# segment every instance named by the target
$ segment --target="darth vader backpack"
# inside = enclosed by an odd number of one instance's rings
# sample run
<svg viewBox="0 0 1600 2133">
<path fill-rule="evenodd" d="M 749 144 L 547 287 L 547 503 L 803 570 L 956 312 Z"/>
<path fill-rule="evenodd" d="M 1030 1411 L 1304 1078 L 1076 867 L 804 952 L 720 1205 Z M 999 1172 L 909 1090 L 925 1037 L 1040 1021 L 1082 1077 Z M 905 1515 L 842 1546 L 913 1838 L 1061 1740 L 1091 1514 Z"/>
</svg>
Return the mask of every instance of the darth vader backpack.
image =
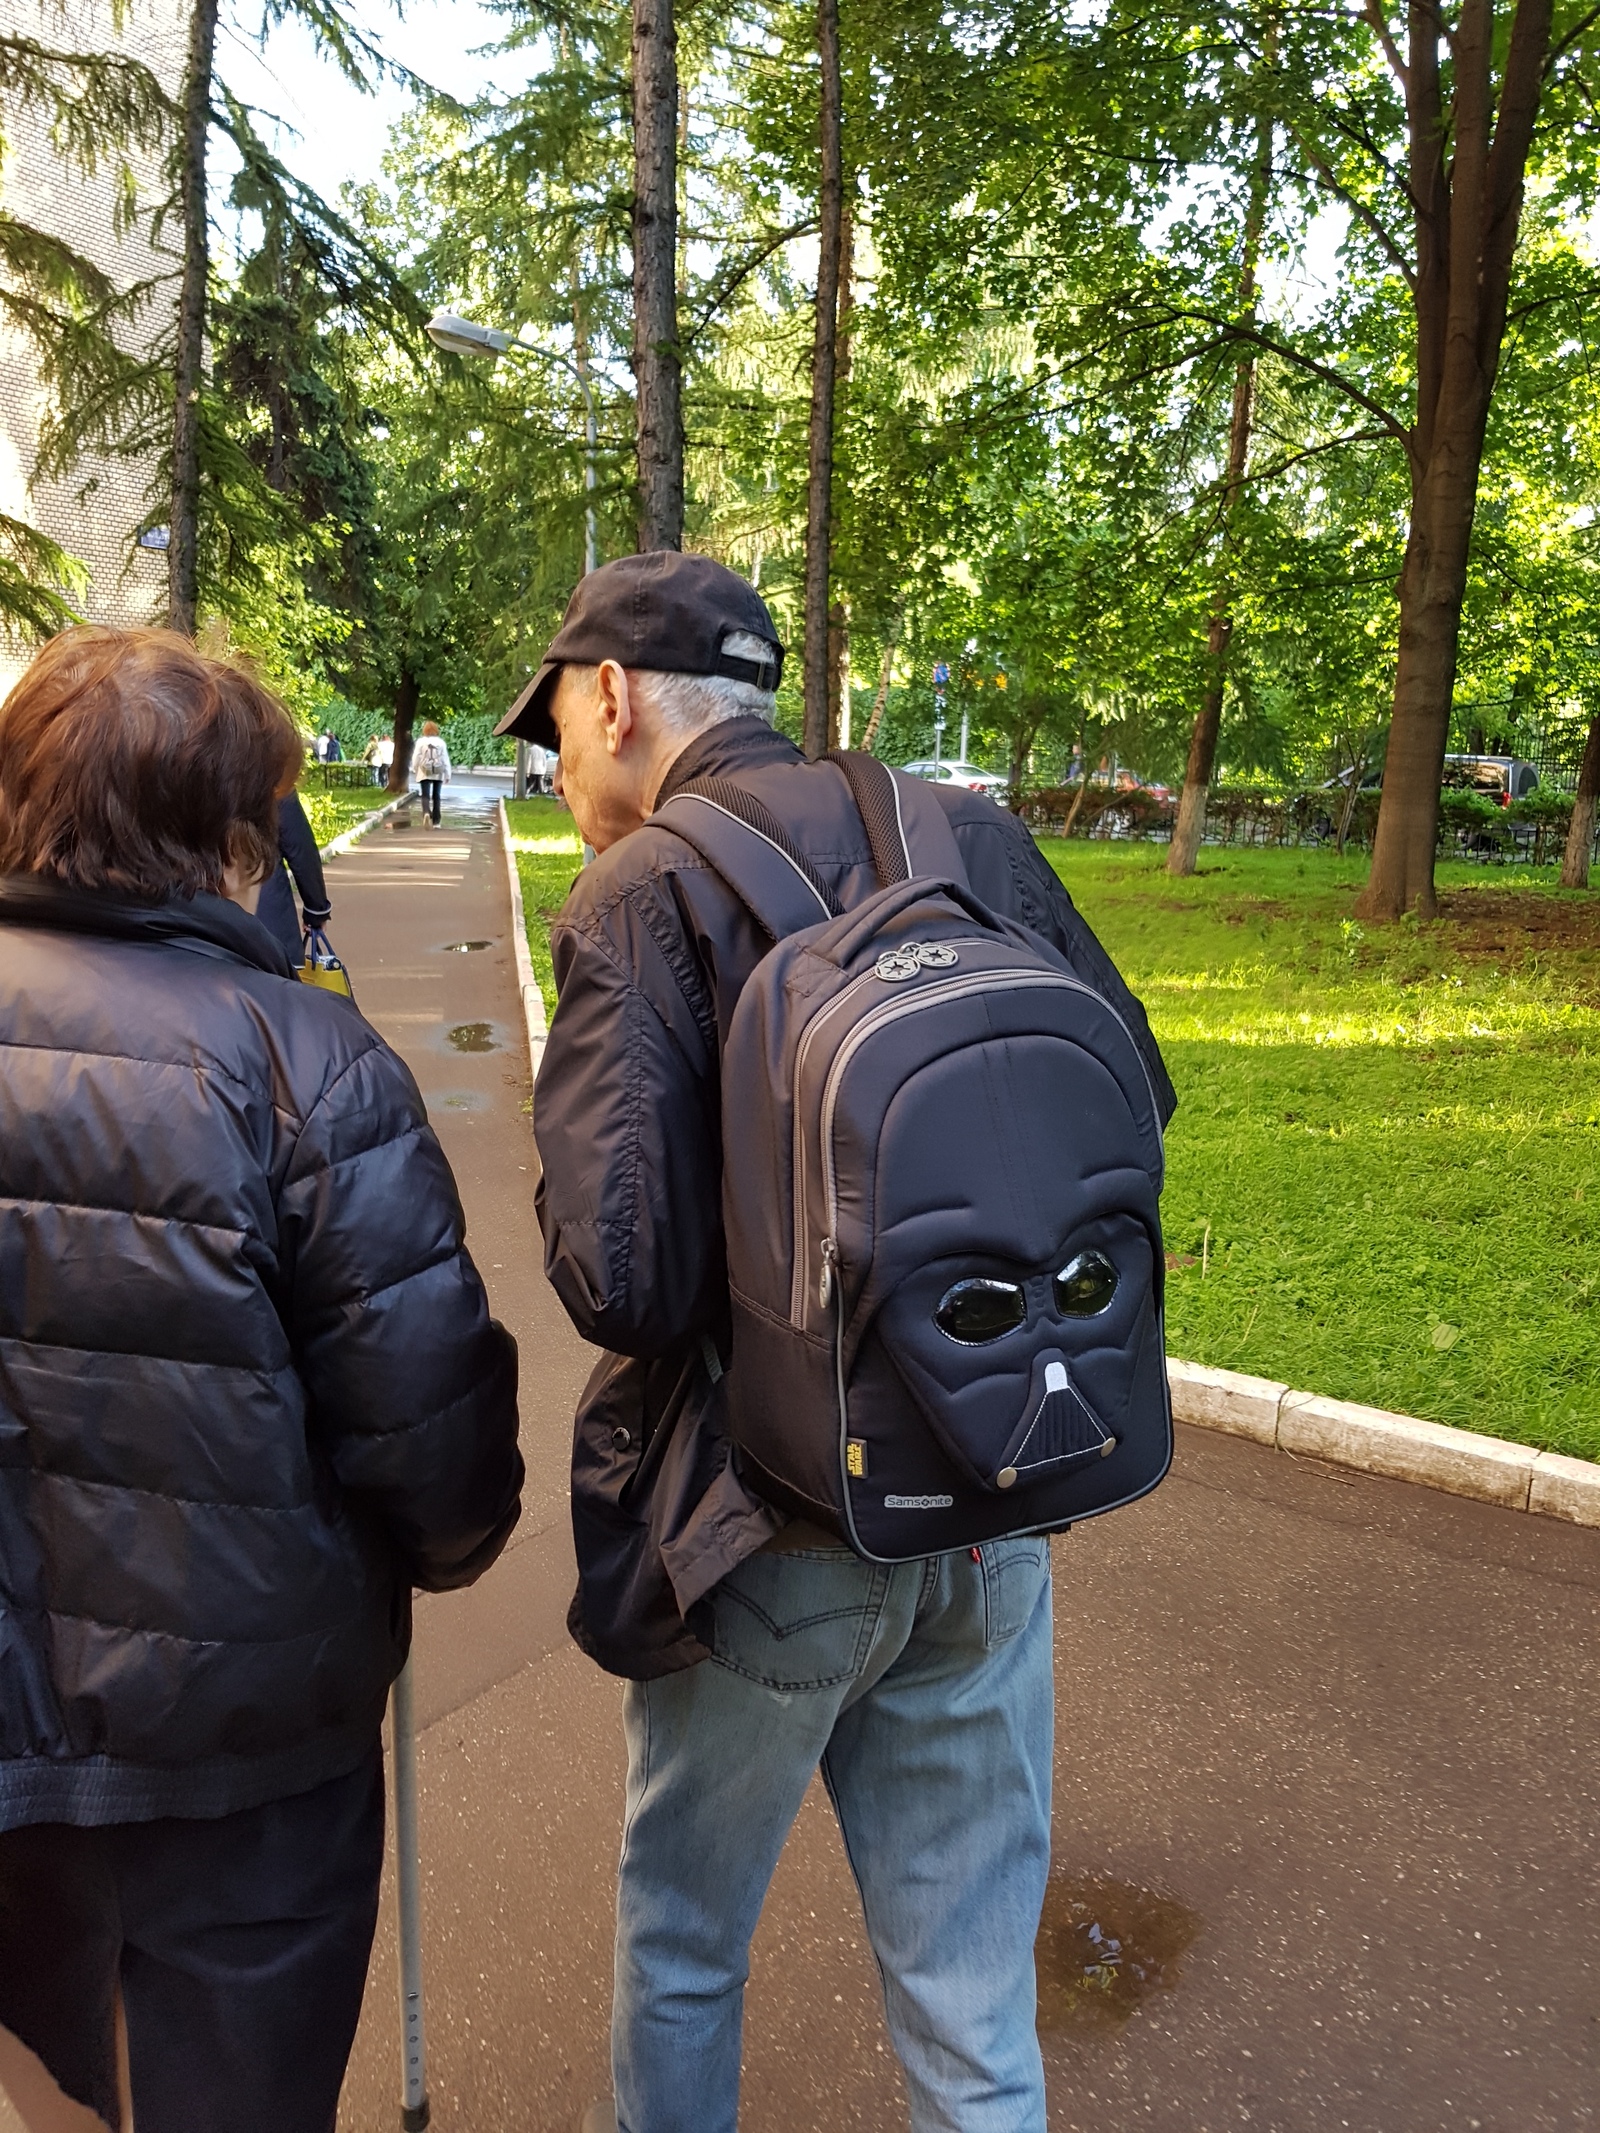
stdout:
<svg viewBox="0 0 1600 2133">
<path fill-rule="evenodd" d="M 729 1427 L 749 1483 L 776 1505 L 828 1527 L 866 1559 L 892 1563 L 1071 1524 L 1136 1500 L 1164 1477 L 1173 1446 L 1163 1340 L 1162 1137 L 1155 1095 L 1137 1045 L 1120 1015 L 1037 934 L 992 912 L 971 893 L 948 820 L 931 791 L 865 755 L 832 756 L 866 823 L 879 887 L 844 912 L 761 799 L 727 779 L 696 780 L 657 813 L 739 896 L 774 943 L 739 995 L 723 1051 L 723 1194 L 734 1341 L 725 1386 Z"/>
</svg>

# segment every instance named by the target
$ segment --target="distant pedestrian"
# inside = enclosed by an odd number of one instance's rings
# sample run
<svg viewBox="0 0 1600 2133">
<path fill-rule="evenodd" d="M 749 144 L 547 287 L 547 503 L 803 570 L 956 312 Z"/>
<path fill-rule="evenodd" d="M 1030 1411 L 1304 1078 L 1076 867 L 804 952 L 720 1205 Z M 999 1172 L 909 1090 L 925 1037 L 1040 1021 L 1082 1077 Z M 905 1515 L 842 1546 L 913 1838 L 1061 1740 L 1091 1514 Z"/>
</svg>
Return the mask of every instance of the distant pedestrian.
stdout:
<svg viewBox="0 0 1600 2133">
<path fill-rule="evenodd" d="M 167 632 L 79 627 L 52 639 L 0 707 L 0 1487 L 0 2021 L 87 2110 L 150 2133 L 330 2133 L 368 1969 L 384 1846 L 381 1719 L 411 1637 L 411 1592 L 469 1585 L 497 1556 L 518 1517 L 516 1355 L 466 1251 L 456 1187 L 409 1072 L 347 1000 L 302 984 L 253 910 L 278 856 L 278 800 L 301 766 L 290 716 L 255 680 Z M 119 2005 L 131 2095 L 118 2079 Z"/>
<path fill-rule="evenodd" d="M 343 749 L 337 737 L 331 730 L 326 729 L 316 738 L 313 751 L 317 761 L 326 764 L 337 763 L 343 761 Z"/>
<path fill-rule="evenodd" d="M 453 777 L 450 756 L 437 723 L 430 721 L 424 724 L 422 737 L 417 742 L 413 757 L 412 770 L 421 791 L 423 819 L 438 828 L 441 817 L 441 788 Z"/>
<path fill-rule="evenodd" d="M 368 767 L 375 787 L 385 784 L 386 776 L 382 763 L 383 735 L 374 733 L 364 747 L 362 759 Z"/>
<path fill-rule="evenodd" d="M 291 964 L 297 968 L 303 960 L 305 927 L 325 927 L 332 913 L 317 843 L 297 792 L 290 792 L 278 803 L 278 862 L 262 885 L 257 915 L 285 951 Z M 302 911 L 297 917 L 294 890 L 298 890 Z"/>
</svg>

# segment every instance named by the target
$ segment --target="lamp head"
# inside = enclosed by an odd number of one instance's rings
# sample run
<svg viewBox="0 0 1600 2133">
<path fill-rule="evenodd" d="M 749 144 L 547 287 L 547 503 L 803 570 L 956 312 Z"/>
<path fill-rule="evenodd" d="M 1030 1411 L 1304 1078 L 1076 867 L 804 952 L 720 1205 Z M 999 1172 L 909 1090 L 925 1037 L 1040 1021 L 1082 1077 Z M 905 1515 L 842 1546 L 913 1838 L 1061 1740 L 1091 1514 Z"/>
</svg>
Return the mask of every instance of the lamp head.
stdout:
<svg viewBox="0 0 1600 2133">
<path fill-rule="evenodd" d="M 425 330 L 431 340 L 444 350 L 464 356 L 493 357 L 511 347 L 513 337 L 499 329 L 482 325 L 448 312 L 439 311 L 428 321 Z"/>
</svg>

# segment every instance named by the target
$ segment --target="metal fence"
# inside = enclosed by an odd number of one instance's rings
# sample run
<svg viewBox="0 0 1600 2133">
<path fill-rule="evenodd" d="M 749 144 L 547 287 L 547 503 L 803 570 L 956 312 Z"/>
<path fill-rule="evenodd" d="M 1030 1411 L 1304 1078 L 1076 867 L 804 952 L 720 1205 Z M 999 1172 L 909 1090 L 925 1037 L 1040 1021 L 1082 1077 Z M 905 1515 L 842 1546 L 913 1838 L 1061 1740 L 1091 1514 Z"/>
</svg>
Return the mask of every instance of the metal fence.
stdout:
<svg viewBox="0 0 1600 2133">
<path fill-rule="evenodd" d="M 1381 796 L 1376 791 L 1359 794 L 1346 822 L 1346 795 L 1322 790 L 1287 795 L 1224 787 L 1213 790 L 1202 842 L 1212 847 L 1334 849 L 1343 828 L 1345 850 L 1370 850 Z M 1484 864 L 1513 863 L 1538 866 L 1561 859 L 1570 822 L 1571 799 L 1549 792 L 1502 809 L 1470 793 L 1448 792 L 1442 796 L 1439 855 Z M 1176 800 L 1146 789 L 1082 788 L 1072 786 L 1028 794 L 1020 810 L 1025 821 L 1039 836 L 1081 836 L 1092 840 L 1170 842 L 1176 815 Z M 1600 852 L 1599 824 L 1590 864 Z"/>
</svg>

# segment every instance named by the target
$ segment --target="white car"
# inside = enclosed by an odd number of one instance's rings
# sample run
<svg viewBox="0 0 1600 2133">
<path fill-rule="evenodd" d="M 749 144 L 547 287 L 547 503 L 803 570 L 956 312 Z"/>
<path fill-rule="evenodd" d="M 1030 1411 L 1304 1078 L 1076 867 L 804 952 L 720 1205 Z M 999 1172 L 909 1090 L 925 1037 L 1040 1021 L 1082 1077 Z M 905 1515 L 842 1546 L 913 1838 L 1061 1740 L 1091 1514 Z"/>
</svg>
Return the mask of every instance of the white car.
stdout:
<svg viewBox="0 0 1600 2133">
<path fill-rule="evenodd" d="M 937 782 L 958 784 L 1002 803 L 1009 784 L 1005 778 L 982 770 L 968 763 L 941 759 L 936 763 L 932 759 L 912 762 L 902 766 L 906 774 Z"/>
</svg>

